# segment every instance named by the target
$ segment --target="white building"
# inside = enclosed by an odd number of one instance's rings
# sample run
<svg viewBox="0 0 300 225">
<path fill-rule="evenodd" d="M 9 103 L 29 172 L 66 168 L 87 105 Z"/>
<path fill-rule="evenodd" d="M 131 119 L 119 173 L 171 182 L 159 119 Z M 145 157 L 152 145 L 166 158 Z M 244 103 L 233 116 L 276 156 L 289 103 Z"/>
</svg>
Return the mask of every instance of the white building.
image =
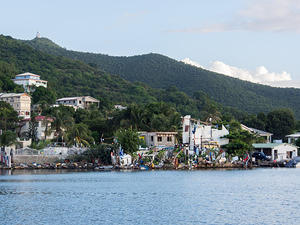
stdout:
<svg viewBox="0 0 300 225">
<path fill-rule="evenodd" d="M 80 97 L 69 97 L 61 98 L 56 100 L 56 104 L 61 105 L 74 107 L 76 109 L 80 108 L 84 109 L 88 109 L 92 104 L 95 104 L 98 108 L 99 106 L 100 101 L 92 97 L 88 96 L 82 96 Z"/>
<path fill-rule="evenodd" d="M 300 132 L 298 132 L 293 134 L 287 135 L 286 136 L 288 139 L 288 143 L 293 144 L 300 138 Z"/>
<path fill-rule="evenodd" d="M 229 131 L 222 125 L 221 129 L 215 128 L 211 125 L 203 122 L 199 120 L 192 119 L 190 115 L 186 115 L 188 116 L 183 117 L 183 121 L 182 125 L 183 129 L 182 134 L 182 138 L 183 144 L 187 144 L 190 146 L 190 150 L 192 151 L 194 150 L 194 146 L 198 147 L 202 147 L 208 143 L 213 142 L 218 144 L 219 146 L 224 145 L 229 143 L 229 139 L 225 138 L 223 138 L 224 136 L 229 134 Z"/>
<path fill-rule="evenodd" d="M 128 109 L 127 108 L 126 106 L 118 105 L 114 105 L 114 108 L 121 111 L 124 110 Z"/>
<path fill-rule="evenodd" d="M 145 141 L 146 145 L 149 147 L 171 147 L 178 143 L 177 142 L 176 138 L 177 132 L 139 132 L 139 138 Z"/>
<path fill-rule="evenodd" d="M 242 124 L 241 123 L 241 127 L 242 129 L 247 131 L 252 134 L 256 135 L 260 137 L 263 137 L 265 139 L 266 143 L 271 143 L 272 141 L 272 136 L 273 134 L 268 132 L 253 128 L 248 127 Z"/>
<path fill-rule="evenodd" d="M 30 92 L 34 91 L 35 87 L 37 87 L 41 86 L 47 88 L 47 81 L 43 80 L 40 79 L 40 75 L 38 75 L 31 73 L 27 72 L 25 73 L 16 75 L 15 78 L 14 80 L 13 78 L 14 83 L 19 84 L 17 85 L 22 85 L 24 89 L 26 92 Z"/>
<path fill-rule="evenodd" d="M 24 93 L 0 93 L 0 101 L 3 101 L 8 103 L 12 106 L 15 111 L 17 111 L 19 117 L 25 119 L 30 118 L 31 108 L 31 98 L 28 94 Z"/>
<path fill-rule="evenodd" d="M 263 152 L 266 156 L 270 156 L 272 160 L 280 160 L 278 161 L 291 159 L 294 157 L 298 156 L 297 146 L 292 145 L 287 143 L 257 143 L 253 144 L 255 151 Z"/>
</svg>

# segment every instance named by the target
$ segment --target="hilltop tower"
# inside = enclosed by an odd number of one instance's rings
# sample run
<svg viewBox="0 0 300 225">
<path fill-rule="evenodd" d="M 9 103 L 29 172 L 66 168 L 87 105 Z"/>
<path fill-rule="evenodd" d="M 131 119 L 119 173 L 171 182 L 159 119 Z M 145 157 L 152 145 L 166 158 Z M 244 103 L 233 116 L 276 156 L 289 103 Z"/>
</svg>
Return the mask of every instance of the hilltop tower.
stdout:
<svg viewBox="0 0 300 225">
<path fill-rule="evenodd" d="M 36 37 L 36 38 L 40 38 L 41 36 L 40 37 L 40 32 L 37 32 Z"/>
</svg>

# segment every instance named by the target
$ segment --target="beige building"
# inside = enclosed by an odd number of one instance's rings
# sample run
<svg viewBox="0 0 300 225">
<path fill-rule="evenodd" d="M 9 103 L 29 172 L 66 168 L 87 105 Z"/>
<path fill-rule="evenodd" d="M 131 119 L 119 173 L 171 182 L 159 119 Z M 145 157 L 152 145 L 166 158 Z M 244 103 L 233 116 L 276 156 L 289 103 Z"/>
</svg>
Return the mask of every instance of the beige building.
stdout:
<svg viewBox="0 0 300 225">
<path fill-rule="evenodd" d="M 70 106 L 75 108 L 76 109 L 80 108 L 85 109 L 89 108 L 90 106 L 94 104 L 98 107 L 99 107 L 99 105 L 100 101 L 92 97 L 88 96 L 83 96 L 79 97 L 69 97 L 61 98 L 56 100 L 56 104 L 61 105 Z"/>
<path fill-rule="evenodd" d="M 24 93 L 0 93 L 0 101 L 3 101 L 8 103 L 12 106 L 15 111 L 17 111 L 20 118 L 24 118 L 25 119 L 30 118 L 31 106 L 31 98 L 28 94 Z"/>
<path fill-rule="evenodd" d="M 169 147 L 173 146 L 178 143 L 177 142 L 176 138 L 177 132 L 139 132 L 139 135 L 140 139 L 144 140 L 147 146 L 150 147 Z"/>
</svg>

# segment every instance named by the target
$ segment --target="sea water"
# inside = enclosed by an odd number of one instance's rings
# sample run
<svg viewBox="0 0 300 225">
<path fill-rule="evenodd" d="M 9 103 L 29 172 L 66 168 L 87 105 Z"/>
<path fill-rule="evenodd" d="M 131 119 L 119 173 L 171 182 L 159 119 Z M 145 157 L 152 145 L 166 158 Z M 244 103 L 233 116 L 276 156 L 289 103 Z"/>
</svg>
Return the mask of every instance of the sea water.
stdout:
<svg viewBox="0 0 300 225">
<path fill-rule="evenodd" d="M 0 223 L 5 225 L 14 224 L 300 224 L 300 169 L 289 169 L 280 168 L 276 169 L 228 170 L 169 171 L 109 172 L 89 172 L 47 171 L 43 170 L 33 171 L 17 171 L 13 172 L 5 171 L 0 171 Z"/>
</svg>

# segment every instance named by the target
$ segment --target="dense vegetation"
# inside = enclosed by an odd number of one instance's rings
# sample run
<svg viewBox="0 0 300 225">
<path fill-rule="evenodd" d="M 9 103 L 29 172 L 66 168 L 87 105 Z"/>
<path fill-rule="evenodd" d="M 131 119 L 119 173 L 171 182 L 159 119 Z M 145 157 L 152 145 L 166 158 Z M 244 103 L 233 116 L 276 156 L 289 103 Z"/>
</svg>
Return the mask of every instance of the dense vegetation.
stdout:
<svg viewBox="0 0 300 225">
<path fill-rule="evenodd" d="M 59 56 L 52 55 L 36 50 L 25 44 L 10 37 L 0 36 L 0 77 L 2 73 L 4 78 L 0 80 L 4 83 L 2 90 L 10 92 L 16 91 L 21 88 L 15 84 L 10 80 L 16 73 L 22 73 L 27 71 L 41 75 L 42 79 L 48 80 L 48 89 L 38 88 L 33 95 L 33 103 L 53 103 L 56 97 L 60 97 L 84 95 L 89 95 L 99 99 L 101 102 L 101 108 L 111 108 L 113 104 L 121 104 L 128 105 L 133 103 L 138 104 L 144 104 L 163 101 L 168 103 L 183 115 L 187 114 L 204 119 L 210 114 L 210 109 L 221 111 L 223 110 L 221 106 L 210 100 L 208 96 L 200 100 L 198 95 L 191 97 L 174 87 L 169 88 L 168 90 L 156 89 L 151 88 L 144 84 L 136 82 L 132 83 L 123 79 L 116 75 L 111 75 L 101 71 L 100 69 L 93 67 L 82 62 Z M 54 43 L 51 47 L 55 48 Z"/>
<path fill-rule="evenodd" d="M 31 47 L 22 41 L 18 41 L 10 37 L 0 36 L 0 92 L 23 92 L 22 87 L 15 85 L 11 80 L 15 74 L 22 73 L 27 71 L 41 75 L 43 79 L 48 80 L 49 88 L 38 87 L 32 95 L 32 102 L 39 105 L 35 112 L 52 118 L 53 122 L 47 129 L 46 135 L 52 131 L 56 134 L 56 141 L 71 145 L 89 146 L 105 142 L 111 144 L 115 136 L 123 137 L 127 133 L 122 131 L 130 130 L 132 139 L 136 138 L 135 132 L 139 130 L 150 131 L 180 131 L 181 116 L 189 114 L 204 121 L 211 117 L 213 123 L 233 124 L 237 120 L 251 127 L 268 131 L 274 133 L 274 138 L 281 138 L 299 128 L 296 124 L 293 112 L 287 109 L 277 109 L 269 112 L 273 107 L 273 103 L 278 100 L 277 106 L 283 105 L 283 98 L 277 97 L 280 93 L 287 99 L 284 106 L 290 106 L 297 112 L 299 106 L 290 104 L 296 99 L 300 91 L 295 89 L 278 89 L 237 80 L 192 67 L 162 56 L 153 54 L 145 56 L 127 57 L 112 57 L 101 55 L 74 52 L 65 50 L 46 39 L 35 39 L 28 43 L 35 47 L 44 47 L 38 50 Z M 55 108 L 48 107 L 58 97 L 73 96 L 75 95 L 90 95 L 100 100 L 100 108 L 92 108 L 88 110 L 80 109 L 76 111 L 72 108 L 62 106 Z M 16 112 L 6 103 L 0 102 L 0 128 L 6 132 L 0 137 L 3 146 L 17 138 L 10 133 L 17 128 L 18 119 Z M 254 141 L 253 136 L 243 133 L 240 128 L 231 133 L 232 146 L 226 146 L 234 152 L 238 149 L 248 150 L 251 146 L 249 140 Z M 99 69 L 99 65 L 106 70 L 115 66 L 120 69 L 116 74 L 128 67 L 128 71 L 119 75 L 136 74 L 141 73 L 141 78 L 148 76 L 147 84 L 160 87 L 163 89 L 152 88 L 141 82 L 133 83 L 123 79 L 117 75 L 111 75 Z M 36 126 L 33 112 L 29 130 L 26 135 L 36 144 Z M 77 58 L 73 55 L 78 55 L 77 59 L 85 61 L 92 56 L 96 61 L 89 64 L 65 57 Z M 120 111 L 114 109 L 112 104 L 122 104 L 128 106 L 126 110 Z M 261 113 L 251 115 L 229 105 L 237 106 L 250 112 L 268 112 L 268 114 Z M 110 61 L 102 65 L 96 64 L 99 57 Z M 229 106 L 225 107 L 210 98 L 210 94 L 215 99 Z M 113 59 L 118 59 L 123 66 L 119 66 Z M 130 80 L 139 80 L 137 77 L 133 78 L 125 77 Z M 187 74 L 178 79 L 179 73 Z M 131 65 L 127 62 L 135 62 L 136 66 Z M 40 50 L 46 51 L 55 55 L 51 55 Z M 195 82 L 195 86 L 191 86 L 191 82 Z M 132 67 L 130 73 L 128 65 Z M 132 142 L 127 144 L 132 147 Z M 254 93 L 257 88 L 258 94 Z"/>
<path fill-rule="evenodd" d="M 109 73 L 119 75 L 125 79 L 131 81 L 138 81 L 146 83 L 152 87 L 159 88 L 167 88 L 171 86 L 176 86 L 179 90 L 184 92 L 191 96 L 200 89 L 214 100 L 223 105 L 238 108 L 249 113 L 268 112 L 276 108 L 290 108 L 294 111 L 297 118 L 300 118 L 300 105 L 297 103 L 300 96 L 300 90 L 292 88 L 276 88 L 244 81 L 219 74 L 185 64 L 159 54 L 150 54 L 128 57 L 113 57 L 107 55 L 70 51 L 60 47 L 51 41 L 45 38 L 37 38 L 30 41 L 26 41 L 26 43 L 39 50 L 55 55 L 64 56 L 84 62 L 94 67 L 98 67 Z"/>
</svg>

